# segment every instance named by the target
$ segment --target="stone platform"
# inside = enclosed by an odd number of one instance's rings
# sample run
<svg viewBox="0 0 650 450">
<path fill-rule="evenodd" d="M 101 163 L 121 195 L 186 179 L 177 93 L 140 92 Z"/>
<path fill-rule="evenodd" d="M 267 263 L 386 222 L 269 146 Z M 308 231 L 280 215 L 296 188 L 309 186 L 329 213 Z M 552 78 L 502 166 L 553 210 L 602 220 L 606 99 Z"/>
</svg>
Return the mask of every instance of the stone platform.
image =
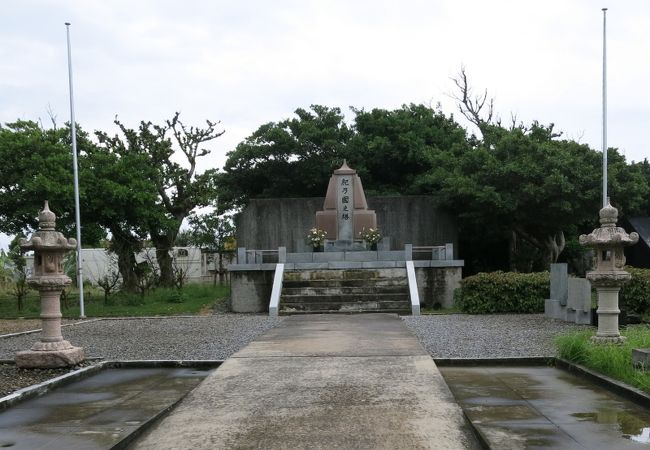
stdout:
<svg viewBox="0 0 650 450">
<path fill-rule="evenodd" d="M 212 449 L 216 448 L 315 449 L 343 448 L 348 449 L 453 449 L 480 448 L 432 359 L 395 314 L 366 314 L 338 316 L 311 315 L 290 317 L 230 358 L 185 399 L 173 412 L 134 447 L 140 449 Z"/>
</svg>

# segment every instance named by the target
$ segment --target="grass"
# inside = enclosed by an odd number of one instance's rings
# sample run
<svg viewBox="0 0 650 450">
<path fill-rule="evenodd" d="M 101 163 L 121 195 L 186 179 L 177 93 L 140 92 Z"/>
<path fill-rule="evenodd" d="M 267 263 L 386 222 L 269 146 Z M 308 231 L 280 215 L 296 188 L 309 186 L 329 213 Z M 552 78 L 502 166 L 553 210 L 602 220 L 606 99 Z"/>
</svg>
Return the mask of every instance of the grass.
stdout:
<svg viewBox="0 0 650 450">
<path fill-rule="evenodd" d="M 117 293 L 110 296 L 107 304 L 104 303 L 104 297 L 102 292 L 92 288 L 84 289 L 84 296 L 85 316 L 90 317 L 175 315 L 197 314 L 219 302 L 225 302 L 230 292 L 228 286 L 218 286 L 214 287 L 210 284 L 188 284 L 180 291 L 175 289 L 159 288 L 149 292 L 143 297 L 138 294 L 122 293 Z M 10 319 L 19 317 L 26 318 L 38 318 L 40 313 L 40 301 L 37 292 L 30 291 L 21 312 L 17 311 L 15 298 L 5 294 L 0 294 L 0 318 Z M 79 318 L 79 309 L 78 291 L 72 290 L 68 296 L 67 301 L 62 301 L 61 309 L 64 317 L 73 318 Z"/>
<path fill-rule="evenodd" d="M 555 338 L 559 356 L 570 361 L 587 367 L 593 370 L 636 387 L 650 394 L 650 370 L 643 371 L 632 366 L 631 353 L 633 348 L 650 348 L 650 327 L 646 325 L 629 326 L 620 332 L 628 339 L 622 345 L 606 344 L 592 344 L 590 339 L 594 331 L 582 331 L 569 334 Z"/>
</svg>

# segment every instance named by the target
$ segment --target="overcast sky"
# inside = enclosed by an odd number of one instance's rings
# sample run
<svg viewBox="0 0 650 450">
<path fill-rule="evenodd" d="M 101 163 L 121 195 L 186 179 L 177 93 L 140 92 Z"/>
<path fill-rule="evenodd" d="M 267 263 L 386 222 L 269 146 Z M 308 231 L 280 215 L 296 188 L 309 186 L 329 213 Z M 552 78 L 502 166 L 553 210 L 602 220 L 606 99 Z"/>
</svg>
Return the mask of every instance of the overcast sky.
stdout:
<svg viewBox="0 0 650 450">
<path fill-rule="evenodd" d="M 618 0 L 610 4 L 584 0 L 508 1 L 504 0 L 300 1 L 181 1 L 3 0 L 0 15 L 0 123 L 26 119 L 48 121 L 48 109 L 54 112 L 59 123 L 69 120 L 65 21 L 71 22 L 76 118 L 84 129 L 115 132 L 114 117 L 135 128 L 141 119 L 161 123 L 179 110 L 185 124 L 202 125 L 206 119 L 220 122 L 226 134 L 211 143 L 212 153 L 200 168 L 221 167 L 229 150 L 264 123 L 290 117 L 296 108 L 317 104 L 341 107 L 350 118 L 349 106 L 395 108 L 407 103 L 441 104 L 444 112 L 461 118 L 451 97 L 455 89 L 450 79 L 464 64 L 473 86 L 495 98 L 496 110 L 507 122 L 513 112 L 522 121 L 552 122 L 568 137 L 601 149 L 602 7 L 608 7 L 608 145 L 619 148 L 632 161 L 648 157 L 647 135 L 650 111 L 650 0 Z"/>
</svg>

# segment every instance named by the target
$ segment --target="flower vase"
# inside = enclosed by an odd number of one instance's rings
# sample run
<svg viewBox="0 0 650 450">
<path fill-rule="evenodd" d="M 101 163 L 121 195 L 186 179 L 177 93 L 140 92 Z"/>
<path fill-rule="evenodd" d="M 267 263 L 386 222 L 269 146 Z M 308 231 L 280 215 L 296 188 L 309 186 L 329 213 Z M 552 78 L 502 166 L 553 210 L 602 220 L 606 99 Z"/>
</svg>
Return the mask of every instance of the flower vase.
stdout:
<svg viewBox="0 0 650 450">
<path fill-rule="evenodd" d="M 378 249 L 378 244 L 376 243 L 371 243 L 370 246 L 370 251 L 377 251 Z"/>
<path fill-rule="evenodd" d="M 313 246 L 313 251 L 314 253 L 318 253 L 323 252 L 324 249 L 322 245 L 317 245 L 319 246 Z"/>
</svg>

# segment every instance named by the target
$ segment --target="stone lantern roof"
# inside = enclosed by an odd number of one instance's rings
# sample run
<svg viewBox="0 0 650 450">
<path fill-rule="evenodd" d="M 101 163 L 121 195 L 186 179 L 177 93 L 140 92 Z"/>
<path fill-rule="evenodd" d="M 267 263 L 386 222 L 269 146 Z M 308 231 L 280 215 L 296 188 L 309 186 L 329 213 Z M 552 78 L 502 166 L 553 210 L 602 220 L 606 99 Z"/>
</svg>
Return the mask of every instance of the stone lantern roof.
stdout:
<svg viewBox="0 0 650 450">
<path fill-rule="evenodd" d="M 20 248 L 25 251 L 32 250 L 43 252 L 69 251 L 76 248 L 76 239 L 70 238 L 66 238 L 61 232 L 55 231 L 56 220 L 56 216 L 49 208 L 48 201 L 45 201 L 44 208 L 39 214 L 39 226 L 37 231 L 32 235 L 30 239 L 20 239 Z"/>
<path fill-rule="evenodd" d="M 635 232 L 628 234 L 623 228 L 616 226 L 618 215 L 618 210 L 611 205 L 608 200 L 608 204 L 599 211 L 601 227 L 594 229 L 589 235 L 580 235 L 579 240 L 580 244 L 591 247 L 602 248 L 616 246 L 629 246 L 637 243 L 639 239 L 639 235 Z"/>
</svg>

